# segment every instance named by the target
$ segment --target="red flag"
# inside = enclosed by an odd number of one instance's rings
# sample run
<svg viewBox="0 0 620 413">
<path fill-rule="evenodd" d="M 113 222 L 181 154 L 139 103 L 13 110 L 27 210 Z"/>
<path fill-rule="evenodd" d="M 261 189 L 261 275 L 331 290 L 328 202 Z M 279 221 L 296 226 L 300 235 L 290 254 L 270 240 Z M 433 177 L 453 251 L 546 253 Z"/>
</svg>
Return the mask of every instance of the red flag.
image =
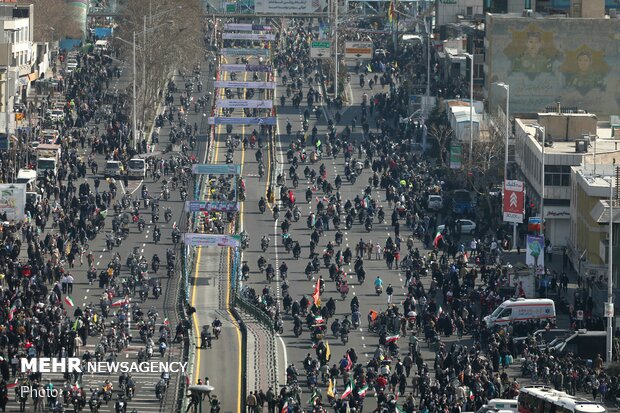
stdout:
<svg viewBox="0 0 620 413">
<path fill-rule="evenodd" d="M 353 364 L 351 359 L 349 353 L 347 353 L 347 366 L 345 367 L 345 371 L 348 371 L 352 369 L 353 368 Z"/>
<path fill-rule="evenodd" d="M 320 276 L 317 280 L 312 297 L 315 305 L 320 306 Z"/>
</svg>

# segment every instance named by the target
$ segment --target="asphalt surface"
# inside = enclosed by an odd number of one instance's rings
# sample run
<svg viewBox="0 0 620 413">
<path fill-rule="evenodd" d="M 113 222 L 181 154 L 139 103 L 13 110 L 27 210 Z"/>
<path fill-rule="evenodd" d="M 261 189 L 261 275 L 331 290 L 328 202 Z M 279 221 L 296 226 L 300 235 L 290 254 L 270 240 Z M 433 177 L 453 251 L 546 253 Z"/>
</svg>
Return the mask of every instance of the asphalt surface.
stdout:
<svg viewBox="0 0 620 413">
<path fill-rule="evenodd" d="M 104 233 L 111 230 L 114 211 L 110 208 L 104 230 L 93 240 L 88 242 L 95 259 L 97 274 L 106 268 L 115 253 L 120 253 L 122 265 L 121 277 L 127 276 L 129 271 L 125 264 L 128 255 L 136 246 L 149 263 L 149 278 L 161 280 L 162 296 L 155 300 L 150 289 L 147 301 L 142 303 L 138 294 L 132 300 L 132 305 L 136 302 L 145 313 L 153 307 L 158 314 L 154 339 L 157 342 L 159 328 L 164 324 L 165 318 L 169 318 L 172 337 L 175 333 L 176 321 L 176 288 L 180 267 L 178 250 L 175 276 L 169 279 L 166 274 L 166 249 L 174 249 L 171 236 L 173 225 L 178 224 L 185 216 L 183 211 L 184 205 L 180 198 L 179 191 L 171 189 L 170 202 L 160 200 L 160 215 L 161 241 L 156 245 L 153 240 L 150 210 L 141 205 L 140 211 L 147 224 L 143 233 L 138 232 L 137 224 L 129 223 L 130 233 L 120 246 L 114 248 L 110 251 L 106 249 Z M 157 400 L 155 394 L 155 386 L 160 378 L 160 372 L 132 373 L 136 386 L 135 396 L 127 403 L 127 411 L 150 412 L 171 411 L 175 408 L 176 388 L 180 374 L 172 374 L 168 390 L 162 404 Z M 77 258 L 74 268 L 69 270 L 75 278 L 72 295 L 76 308 L 66 310 L 71 313 L 77 308 L 92 304 L 98 309 L 103 290 L 98 285 L 98 279 L 90 286 L 86 274 L 88 270 L 86 256 L 82 266 Z M 90 388 L 101 387 L 105 379 L 109 379 L 114 387 L 114 398 L 108 405 L 102 404 L 100 412 L 114 411 L 114 401 L 118 392 L 118 376 L 99 374 L 83 375 L 82 388 L 86 390 L 87 403 L 90 396 Z M 146 180 L 131 180 L 126 188 L 120 180 L 116 180 L 118 188 L 117 200 L 127 192 L 135 198 L 140 198 L 140 188 L 145 184 L 151 194 L 160 194 L 163 177 L 156 183 L 148 173 Z M 117 355 L 116 361 L 137 361 L 138 351 L 146 346 L 140 338 L 139 331 L 132 323 L 130 329 L 133 340 L 129 346 Z M 151 361 L 181 361 L 181 344 L 169 342 L 165 356 L 161 357 L 156 347 Z M 158 151 L 168 145 L 170 127 L 167 123 L 159 132 L 160 136 L 159 144 L 154 146 L 153 150 Z M 51 379 L 56 388 L 62 388 L 65 381 L 61 373 L 43 374 L 43 383 Z M 90 351 L 93 356 L 100 337 L 90 336 L 79 354 Z M 108 188 L 101 174 L 104 168 L 105 161 L 102 155 L 96 155 L 95 160 L 99 166 L 100 191 Z M 131 75 L 126 69 L 119 79 L 110 80 L 110 89 L 115 89 L 127 82 L 126 77 Z M 151 258 L 155 253 L 159 256 L 162 263 L 158 273 L 153 273 L 150 267 Z M 19 407 L 12 396 L 6 410 L 15 413 Z M 92 192 L 94 190 L 94 178 L 89 167 L 87 177 Z M 164 219 L 164 211 L 169 207 L 172 212 L 172 218 L 168 224 Z M 79 150 L 79 154 L 86 160 L 90 152 L 90 146 Z M 182 91 L 182 79 L 177 76 L 175 81 Z M 179 104 L 179 93 L 174 93 L 175 104 Z M 54 231 L 49 220 L 46 231 Z M 29 399 L 26 409 L 32 408 L 32 399 Z M 111 308 L 110 315 L 114 314 L 116 308 Z M 68 406 L 66 411 L 73 411 L 72 406 Z M 106 327 L 109 327 L 110 317 L 106 321 Z M 197 97 L 205 92 L 192 95 Z M 25 258 L 23 250 L 21 258 Z"/>
<path fill-rule="evenodd" d="M 194 380 L 208 378 L 210 384 L 216 389 L 212 392 L 220 400 L 222 413 L 241 411 L 241 332 L 233 316 L 229 311 L 230 299 L 230 273 L 232 269 L 229 266 L 230 253 L 229 248 L 209 247 L 198 247 L 195 270 L 191 283 L 190 303 L 196 308 L 193 319 L 194 333 L 200 344 L 200 331 L 204 325 L 210 326 L 216 317 L 223 323 L 219 340 L 212 340 L 212 348 L 196 349 Z M 216 126 L 216 133 L 211 151 L 212 163 L 225 163 L 226 146 L 225 141 L 225 127 Z M 229 80 L 228 73 L 220 73 L 220 80 Z M 208 399 L 203 404 L 203 409 L 208 409 Z M 199 161 L 206 164 L 206 159 L 202 157 Z M 205 187 L 204 194 L 209 193 Z"/>
</svg>

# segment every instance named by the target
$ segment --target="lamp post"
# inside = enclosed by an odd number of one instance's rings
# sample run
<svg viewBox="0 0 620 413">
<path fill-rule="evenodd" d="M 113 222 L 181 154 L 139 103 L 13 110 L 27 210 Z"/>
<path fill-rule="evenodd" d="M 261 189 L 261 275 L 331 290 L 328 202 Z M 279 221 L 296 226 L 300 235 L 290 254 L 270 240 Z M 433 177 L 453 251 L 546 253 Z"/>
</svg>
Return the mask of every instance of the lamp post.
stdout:
<svg viewBox="0 0 620 413">
<path fill-rule="evenodd" d="M 52 39 L 50 48 L 49 53 L 49 64 L 52 65 L 52 52 L 54 45 L 54 38 L 55 28 L 50 26 L 50 28 L 49 26 L 52 35 Z"/>
<path fill-rule="evenodd" d="M 473 77 L 474 69 L 474 55 L 469 53 L 465 54 L 470 60 L 470 114 L 469 118 L 470 128 L 470 136 L 469 159 L 469 171 L 471 175 L 472 170 L 473 140 L 473 107 L 474 103 L 473 96 L 473 83 L 474 75 Z"/>
<path fill-rule="evenodd" d="M 508 181 L 508 174 L 509 152 L 509 132 L 510 130 L 509 125 L 510 123 L 509 118 L 510 84 L 503 84 L 503 87 L 506 91 L 506 109 L 505 113 L 506 117 L 505 122 L 505 149 L 504 172 L 504 182 Z M 513 223 L 513 240 L 512 245 L 515 246 L 517 245 L 517 223 Z"/>
<path fill-rule="evenodd" d="M 334 37 L 335 45 L 334 49 L 335 53 L 335 57 L 334 66 L 335 66 L 334 73 L 334 99 L 336 99 L 338 95 L 338 0 L 331 0 L 334 5 L 334 14 L 335 12 L 334 21 Z"/>
<path fill-rule="evenodd" d="M 537 130 L 539 130 L 542 134 L 542 147 L 541 152 L 542 152 L 541 175 L 540 185 L 541 187 L 541 191 L 540 198 L 541 196 L 540 209 L 540 216 L 541 220 L 540 227 L 540 235 L 544 235 L 544 211 L 545 177 L 545 150 L 546 130 L 544 126 L 535 126 Z"/>
<path fill-rule="evenodd" d="M 12 52 L 13 40 L 10 35 L 18 30 L 14 29 L 6 29 L 5 27 L 4 32 L 9 34 L 7 41 L 7 57 L 6 73 L 5 92 L 4 96 L 5 118 L 5 130 L 7 141 L 10 148 L 10 121 L 9 98 L 10 71 Z"/>
<path fill-rule="evenodd" d="M 613 221 L 614 223 L 613 214 L 614 191 L 613 190 L 614 174 L 612 173 L 610 180 L 610 197 L 609 201 L 610 205 L 609 212 L 609 231 L 608 274 L 608 299 L 606 304 L 605 315 L 607 315 L 606 353 L 606 363 L 609 367 L 613 360 L 613 312 L 614 308 L 613 297 Z M 616 168 L 614 164 L 613 173 Z"/>
</svg>

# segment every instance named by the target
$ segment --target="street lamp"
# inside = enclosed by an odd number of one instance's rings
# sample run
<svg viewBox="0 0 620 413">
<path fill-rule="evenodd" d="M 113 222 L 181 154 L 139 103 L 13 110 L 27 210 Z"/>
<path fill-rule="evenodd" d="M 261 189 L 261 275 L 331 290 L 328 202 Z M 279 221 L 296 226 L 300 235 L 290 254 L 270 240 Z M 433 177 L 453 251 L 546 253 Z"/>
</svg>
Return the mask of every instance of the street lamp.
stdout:
<svg viewBox="0 0 620 413">
<path fill-rule="evenodd" d="M 470 122 L 470 137 L 469 160 L 469 166 L 470 174 L 472 171 L 472 166 L 473 144 L 473 107 L 474 103 L 473 96 L 473 83 L 474 75 L 473 77 L 474 69 L 474 58 L 473 54 L 465 53 L 465 54 L 470 60 L 470 114 L 469 118 Z"/>
<path fill-rule="evenodd" d="M 613 189 L 614 175 L 613 172 L 610 178 L 610 197 L 609 201 L 610 205 L 609 212 L 609 232 L 608 239 L 609 237 L 608 268 L 608 300 L 606 304 L 605 313 L 607 316 L 606 355 L 606 361 L 608 366 L 612 363 L 613 353 L 613 312 L 614 308 L 613 297 L 613 223 L 613 209 L 614 193 Z M 614 164 L 614 173 L 616 168 Z"/>
<path fill-rule="evenodd" d="M 8 145 L 10 146 L 10 130 L 9 126 L 10 122 L 9 99 L 9 88 L 11 59 L 12 53 L 13 40 L 10 36 L 15 32 L 19 30 L 15 29 L 9 29 L 5 28 L 4 32 L 9 34 L 9 38 L 7 40 L 7 61 L 6 68 L 5 91 L 4 97 L 5 117 L 5 123 L 6 121 L 5 130 Z"/>
<path fill-rule="evenodd" d="M 504 172 L 504 190 L 505 188 L 505 183 L 508 179 L 509 148 L 509 122 L 510 124 L 509 115 L 510 85 L 502 83 L 498 85 L 502 87 L 506 90 L 506 109 L 505 113 L 506 117 L 505 122 L 505 149 Z M 513 240 L 512 245 L 515 246 L 517 242 L 517 223 L 513 223 Z"/>
<path fill-rule="evenodd" d="M 51 66 L 52 62 L 52 50 L 54 46 L 54 38 L 55 28 L 50 26 L 49 27 L 52 35 L 52 39 L 49 51 L 49 63 Z"/>
</svg>

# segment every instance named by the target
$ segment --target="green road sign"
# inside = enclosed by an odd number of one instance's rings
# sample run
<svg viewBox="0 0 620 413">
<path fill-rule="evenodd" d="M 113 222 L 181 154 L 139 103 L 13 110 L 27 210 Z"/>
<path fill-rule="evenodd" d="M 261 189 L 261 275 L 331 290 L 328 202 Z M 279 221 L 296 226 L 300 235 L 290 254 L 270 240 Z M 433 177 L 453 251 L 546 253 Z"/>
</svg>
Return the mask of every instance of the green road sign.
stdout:
<svg viewBox="0 0 620 413">
<path fill-rule="evenodd" d="M 314 41 L 311 43 L 311 47 L 313 48 L 326 49 L 330 49 L 330 42 L 328 41 Z"/>
</svg>

